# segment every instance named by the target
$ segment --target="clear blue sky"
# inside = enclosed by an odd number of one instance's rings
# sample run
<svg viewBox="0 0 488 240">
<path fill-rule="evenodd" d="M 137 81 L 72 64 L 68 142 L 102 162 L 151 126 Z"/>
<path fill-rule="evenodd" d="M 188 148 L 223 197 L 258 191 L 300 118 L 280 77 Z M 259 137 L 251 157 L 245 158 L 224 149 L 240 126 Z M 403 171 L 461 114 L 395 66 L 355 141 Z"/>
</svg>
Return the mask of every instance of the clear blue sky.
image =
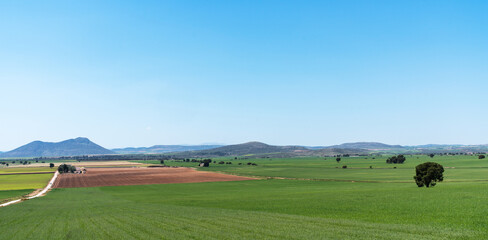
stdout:
<svg viewBox="0 0 488 240">
<path fill-rule="evenodd" d="M 272 144 L 327 145 L 356 141 L 375 141 L 404 145 L 436 143 L 488 144 L 488 1 L 200 1 L 0 1 L 0 151 L 9 150 L 34 140 L 55 141 L 84 136 L 108 148 L 162 144 L 238 143 L 255 140 Z"/>
</svg>

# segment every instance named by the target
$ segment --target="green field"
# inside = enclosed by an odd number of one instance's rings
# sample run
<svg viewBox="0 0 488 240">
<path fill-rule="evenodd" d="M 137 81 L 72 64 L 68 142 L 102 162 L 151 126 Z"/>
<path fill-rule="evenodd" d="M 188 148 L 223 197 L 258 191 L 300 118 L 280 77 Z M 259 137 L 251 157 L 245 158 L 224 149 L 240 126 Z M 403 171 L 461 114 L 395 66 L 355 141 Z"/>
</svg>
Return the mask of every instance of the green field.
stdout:
<svg viewBox="0 0 488 240">
<path fill-rule="evenodd" d="M 14 175 L 0 175 L 0 190 L 14 190 L 29 189 L 33 189 L 44 188 L 50 180 L 54 174 L 16 174 Z"/>
<path fill-rule="evenodd" d="M 0 174 L 20 173 L 24 173 L 41 172 L 54 172 L 58 169 L 55 168 L 43 167 L 10 167 L 6 168 L 0 168 Z"/>
<path fill-rule="evenodd" d="M 488 181 L 488 159 L 478 159 L 477 156 L 436 156 L 433 158 L 426 156 L 407 156 L 407 161 L 403 164 L 386 164 L 386 157 L 354 157 L 342 158 L 338 164 L 333 157 L 323 158 L 306 158 L 272 159 L 252 159 L 236 160 L 232 158 L 228 158 L 214 159 L 217 161 L 233 162 L 230 165 L 226 164 L 221 165 L 212 163 L 210 168 L 198 168 L 199 170 L 212 171 L 216 171 L 240 175 L 267 177 L 275 177 L 305 179 L 326 180 L 357 181 L 388 182 L 412 182 L 415 166 L 421 163 L 429 161 L 436 161 L 445 167 L 445 182 L 461 182 Z M 197 163 L 186 163 L 171 161 L 166 161 L 165 164 L 172 166 L 180 166 L 195 167 Z M 245 165 L 248 162 L 256 163 L 259 166 L 251 166 Z M 341 169 L 345 164 L 348 169 Z M 237 165 L 242 162 L 243 165 Z"/>
<path fill-rule="evenodd" d="M 6 190 L 0 191 L 0 203 L 5 202 L 11 199 L 17 199 L 17 198 L 28 194 L 35 190 L 33 189 L 24 189 L 22 190 Z"/>
<path fill-rule="evenodd" d="M 344 158 L 339 164 L 332 158 L 263 159 L 230 160 L 233 165 L 216 165 L 200 170 L 219 171 L 245 175 L 283 177 L 292 179 L 264 179 L 251 181 L 130 186 L 60 189 L 54 189 L 47 196 L 0 209 L 0 231 L 4 239 L 27 239 L 32 238 L 55 239 L 249 239 L 488 239 L 488 205 L 488 160 L 479 160 L 474 156 L 461 156 L 451 157 L 437 156 L 433 158 L 413 156 L 408 158 L 404 165 L 386 165 L 384 156 L 378 159 Z M 418 188 L 412 179 L 415 164 L 431 160 L 441 163 L 446 167 L 446 181 L 433 188 Z M 254 162 L 259 166 L 240 166 L 235 163 Z M 166 162 L 172 165 L 195 165 L 195 163 Z M 347 169 L 337 168 L 347 164 Z"/>
</svg>

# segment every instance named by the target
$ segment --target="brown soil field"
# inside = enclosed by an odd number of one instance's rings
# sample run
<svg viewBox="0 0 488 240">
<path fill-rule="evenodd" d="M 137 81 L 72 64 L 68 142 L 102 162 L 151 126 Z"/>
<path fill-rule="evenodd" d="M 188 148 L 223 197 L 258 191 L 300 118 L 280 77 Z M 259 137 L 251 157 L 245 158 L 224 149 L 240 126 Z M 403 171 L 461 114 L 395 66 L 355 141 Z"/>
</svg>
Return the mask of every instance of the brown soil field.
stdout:
<svg viewBox="0 0 488 240">
<path fill-rule="evenodd" d="M 52 188 L 96 187 L 103 186 L 141 185 L 148 184 L 186 183 L 203 182 L 230 181 L 253 180 L 252 178 L 208 172 L 199 171 L 189 168 L 87 168 L 87 172 L 84 174 L 63 174 L 59 175 Z"/>
</svg>

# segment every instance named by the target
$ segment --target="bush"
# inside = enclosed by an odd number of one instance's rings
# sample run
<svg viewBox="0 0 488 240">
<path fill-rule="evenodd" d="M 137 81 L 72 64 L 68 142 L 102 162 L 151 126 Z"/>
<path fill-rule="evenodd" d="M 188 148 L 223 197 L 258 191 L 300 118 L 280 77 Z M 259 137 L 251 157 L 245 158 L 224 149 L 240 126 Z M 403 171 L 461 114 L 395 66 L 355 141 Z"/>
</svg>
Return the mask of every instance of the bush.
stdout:
<svg viewBox="0 0 488 240">
<path fill-rule="evenodd" d="M 374 167 L 370 166 L 368 167 L 371 169 Z"/>
<path fill-rule="evenodd" d="M 345 169 L 347 168 L 347 165 L 343 165 L 342 168 Z"/>
<path fill-rule="evenodd" d="M 480 159 L 484 159 L 485 157 L 485 155 L 479 155 L 478 158 Z"/>
<path fill-rule="evenodd" d="M 217 164 L 225 164 L 225 162 L 223 161 L 221 161 Z"/>
<path fill-rule="evenodd" d="M 50 163 L 49 166 L 51 168 L 53 168 L 55 166 L 54 163 Z"/>
</svg>

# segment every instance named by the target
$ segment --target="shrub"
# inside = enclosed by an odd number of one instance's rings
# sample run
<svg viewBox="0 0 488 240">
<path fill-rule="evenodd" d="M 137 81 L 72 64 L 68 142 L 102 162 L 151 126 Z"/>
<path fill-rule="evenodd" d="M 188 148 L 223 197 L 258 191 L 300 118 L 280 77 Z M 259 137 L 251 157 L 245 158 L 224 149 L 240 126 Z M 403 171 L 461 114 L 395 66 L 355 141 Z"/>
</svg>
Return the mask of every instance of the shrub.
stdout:
<svg viewBox="0 0 488 240">
<path fill-rule="evenodd" d="M 479 155 L 478 158 L 480 159 L 484 159 L 485 157 L 485 155 Z"/>
<path fill-rule="evenodd" d="M 225 162 L 223 161 L 221 161 L 217 164 L 225 164 Z"/>
<path fill-rule="evenodd" d="M 345 169 L 347 168 L 347 165 L 343 165 L 342 168 Z"/>
</svg>

